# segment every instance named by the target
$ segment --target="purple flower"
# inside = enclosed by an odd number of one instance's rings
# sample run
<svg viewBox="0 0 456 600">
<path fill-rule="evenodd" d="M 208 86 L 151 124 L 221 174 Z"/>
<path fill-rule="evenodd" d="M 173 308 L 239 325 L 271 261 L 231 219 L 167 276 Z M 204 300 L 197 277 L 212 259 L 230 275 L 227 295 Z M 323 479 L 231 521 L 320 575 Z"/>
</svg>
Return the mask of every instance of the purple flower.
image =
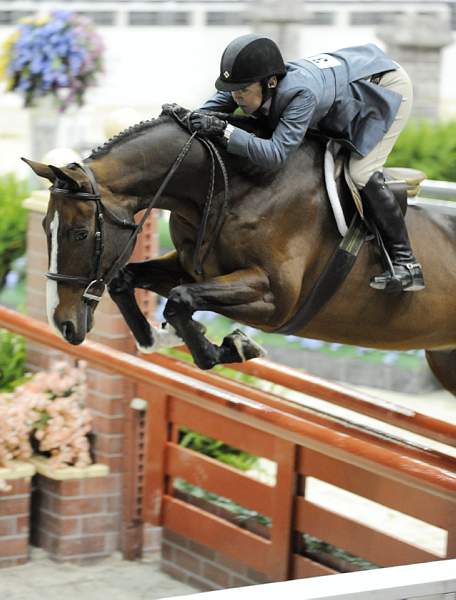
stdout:
<svg viewBox="0 0 456 600">
<path fill-rule="evenodd" d="M 82 103 L 86 89 L 96 80 L 96 75 L 102 71 L 102 56 L 104 48 L 103 41 L 97 33 L 90 19 L 76 15 L 69 10 L 54 10 L 48 23 L 37 21 L 19 24 L 19 36 L 11 48 L 7 71 L 14 83 L 12 89 L 25 93 L 26 106 L 30 105 L 34 98 L 49 93 L 55 94 L 59 99 L 63 110 L 74 101 Z"/>
</svg>

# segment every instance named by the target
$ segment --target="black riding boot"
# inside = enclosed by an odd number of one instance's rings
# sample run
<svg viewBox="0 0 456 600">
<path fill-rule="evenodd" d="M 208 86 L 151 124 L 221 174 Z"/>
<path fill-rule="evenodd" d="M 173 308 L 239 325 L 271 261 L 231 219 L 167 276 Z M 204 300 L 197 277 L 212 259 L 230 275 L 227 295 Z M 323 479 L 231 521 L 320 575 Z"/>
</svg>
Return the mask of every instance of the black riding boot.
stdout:
<svg viewBox="0 0 456 600">
<path fill-rule="evenodd" d="M 391 260 L 394 273 L 386 271 L 382 274 L 371 279 L 370 287 L 392 293 L 403 291 L 418 291 L 425 287 L 421 265 L 416 260 L 411 248 L 403 214 L 392 192 L 385 183 L 383 174 L 378 171 L 373 173 L 368 182 L 361 192 L 368 217 L 378 229 Z"/>
</svg>

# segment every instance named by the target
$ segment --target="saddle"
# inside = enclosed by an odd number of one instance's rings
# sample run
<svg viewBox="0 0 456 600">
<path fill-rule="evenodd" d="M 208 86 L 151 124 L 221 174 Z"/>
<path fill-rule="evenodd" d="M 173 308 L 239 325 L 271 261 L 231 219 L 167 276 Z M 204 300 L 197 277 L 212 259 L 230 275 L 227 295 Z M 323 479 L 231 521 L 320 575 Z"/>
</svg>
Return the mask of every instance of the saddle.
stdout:
<svg viewBox="0 0 456 600">
<path fill-rule="evenodd" d="M 340 234 L 344 236 L 348 230 L 348 226 L 357 210 L 363 220 L 364 214 L 362 202 L 359 191 L 351 179 L 348 169 L 348 157 L 347 153 L 330 140 L 326 146 L 324 161 L 324 176 L 326 188 L 338 229 Z M 408 198 L 414 197 L 418 194 L 421 182 L 427 177 L 424 172 L 415 169 L 384 167 L 383 172 L 386 183 L 393 193 L 404 215 L 407 210 L 407 204 Z"/>
<path fill-rule="evenodd" d="M 349 273 L 364 242 L 368 240 L 375 240 L 385 269 L 392 269 L 391 260 L 377 230 L 370 227 L 364 216 L 360 193 L 351 179 L 348 169 L 347 153 L 334 151 L 333 144 L 330 140 L 326 147 L 324 163 L 325 184 L 338 229 L 342 239 L 311 290 L 292 319 L 274 332 L 290 335 L 306 326 L 335 294 Z M 404 215 L 407 209 L 407 199 L 418 194 L 421 182 L 426 178 L 425 174 L 418 170 L 407 168 L 384 168 L 384 174 L 386 183 L 394 194 Z M 338 189 L 345 189 L 346 193 L 338 194 Z"/>
</svg>

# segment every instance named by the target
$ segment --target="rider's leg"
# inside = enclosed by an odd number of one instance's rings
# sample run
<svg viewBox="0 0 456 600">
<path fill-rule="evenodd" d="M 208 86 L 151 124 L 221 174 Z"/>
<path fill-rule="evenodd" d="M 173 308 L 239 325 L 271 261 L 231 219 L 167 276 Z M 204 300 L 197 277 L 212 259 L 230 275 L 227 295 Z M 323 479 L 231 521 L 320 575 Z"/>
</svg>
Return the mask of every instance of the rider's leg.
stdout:
<svg viewBox="0 0 456 600">
<path fill-rule="evenodd" d="M 424 288 L 424 283 L 421 267 L 417 262 L 412 251 L 403 215 L 397 203 L 393 194 L 385 184 L 382 171 L 383 166 L 399 135 L 406 123 L 410 114 L 413 100 L 413 88 L 409 77 L 403 68 L 384 74 L 379 85 L 400 93 L 402 97 L 402 102 L 390 128 L 384 137 L 370 153 L 363 158 L 351 157 L 349 169 L 351 177 L 361 192 L 368 216 L 378 228 L 389 254 L 393 264 L 395 275 L 388 271 L 372 279 L 370 285 L 376 289 L 391 291 L 401 290 L 410 291 L 416 291 Z"/>
<path fill-rule="evenodd" d="M 368 218 L 372 220 L 379 230 L 393 266 L 394 274 L 388 271 L 372 278 L 370 284 L 372 288 L 389 291 L 418 291 L 425 287 L 421 268 L 412 251 L 403 214 L 393 193 L 385 183 L 383 173 L 376 171 L 371 177 L 362 191 L 362 195 Z"/>
</svg>

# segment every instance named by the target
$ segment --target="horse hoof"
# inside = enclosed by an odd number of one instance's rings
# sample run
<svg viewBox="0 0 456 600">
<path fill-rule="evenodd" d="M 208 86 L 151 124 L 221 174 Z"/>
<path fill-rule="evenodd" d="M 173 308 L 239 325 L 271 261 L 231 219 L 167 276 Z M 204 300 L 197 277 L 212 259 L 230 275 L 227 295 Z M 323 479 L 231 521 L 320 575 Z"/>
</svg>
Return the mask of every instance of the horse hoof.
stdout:
<svg viewBox="0 0 456 600">
<path fill-rule="evenodd" d="M 245 333 L 240 330 L 236 330 L 224 338 L 222 346 L 232 351 L 237 355 L 237 359 L 231 360 L 231 362 L 243 362 L 255 358 L 259 358 L 266 355 L 266 351 L 257 343 L 248 337 Z"/>
<path fill-rule="evenodd" d="M 166 322 L 161 328 L 151 326 L 150 330 L 151 334 L 151 344 L 147 346 L 141 345 L 137 343 L 138 350 L 143 353 L 153 353 L 165 348 L 170 348 L 182 345 L 183 343 L 182 339 L 178 336 L 176 331 L 173 326 Z"/>
</svg>

